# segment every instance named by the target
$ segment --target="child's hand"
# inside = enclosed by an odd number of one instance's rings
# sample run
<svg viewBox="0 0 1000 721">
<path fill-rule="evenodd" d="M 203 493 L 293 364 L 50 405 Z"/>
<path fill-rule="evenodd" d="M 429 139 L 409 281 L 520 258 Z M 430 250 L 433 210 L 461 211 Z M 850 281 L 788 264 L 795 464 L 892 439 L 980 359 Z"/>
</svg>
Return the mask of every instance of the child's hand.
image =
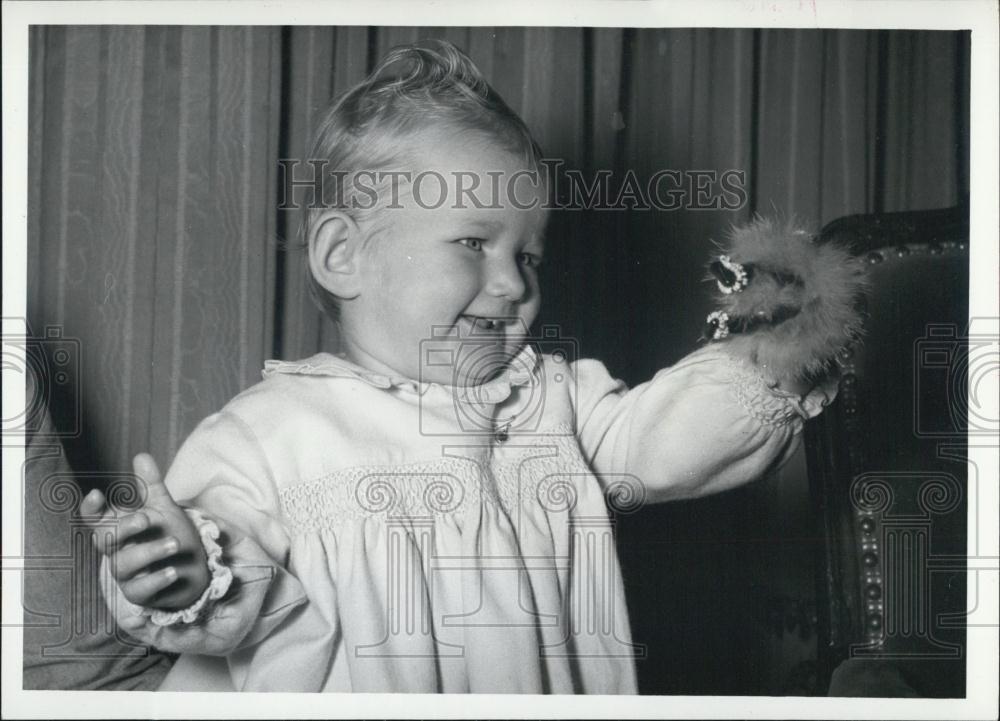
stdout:
<svg viewBox="0 0 1000 721">
<path fill-rule="evenodd" d="M 211 577 L 205 552 L 198 531 L 183 509 L 175 503 L 163 483 L 154 459 L 149 454 L 138 454 L 132 463 L 136 475 L 145 485 L 146 496 L 141 508 L 134 512 L 119 516 L 106 505 L 104 495 L 96 489 L 87 495 L 80 504 L 79 511 L 95 531 L 98 551 L 107 556 L 111 571 L 126 598 L 131 602 L 142 606 L 173 610 L 183 609 L 194 603 L 208 587 Z"/>
</svg>

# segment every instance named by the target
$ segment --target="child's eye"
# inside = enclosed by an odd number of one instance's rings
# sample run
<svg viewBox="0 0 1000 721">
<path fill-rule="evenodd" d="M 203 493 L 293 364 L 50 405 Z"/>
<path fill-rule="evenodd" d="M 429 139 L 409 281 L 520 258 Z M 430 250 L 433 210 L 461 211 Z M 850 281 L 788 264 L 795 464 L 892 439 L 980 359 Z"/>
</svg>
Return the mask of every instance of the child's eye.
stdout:
<svg viewBox="0 0 1000 721">
<path fill-rule="evenodd" d="M 479 238 L 463 238 L 456 241 L 463 245 L 475 251 L 483 250 L 483 240 Z"/>
<path fill-rule="evenodd" d="M 519 262 L 524 266 L 530 268 L 537 268 L 542 262 L 542 257 L 533 253 L 524 252 L 519 254 Z"/>
</svg>

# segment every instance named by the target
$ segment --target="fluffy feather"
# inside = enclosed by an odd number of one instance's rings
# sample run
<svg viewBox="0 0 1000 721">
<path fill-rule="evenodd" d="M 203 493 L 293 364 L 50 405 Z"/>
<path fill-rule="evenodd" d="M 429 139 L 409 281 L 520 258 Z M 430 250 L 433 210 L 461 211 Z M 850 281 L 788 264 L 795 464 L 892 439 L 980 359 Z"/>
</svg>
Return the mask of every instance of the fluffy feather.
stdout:
<svg viewBox="0 0 1000 721">
<path fill-rule="evenodd" d="M 724 251 L 731 261 L 745 267 L 749 277 L 746 286 L 736 292 L 718 292 L 718 308 L 728 314 L 730 335 L 715 342 L 726 344 L 728 351 L 752 362 L 774 380 L 815 378 L 830 370 L 838 350 L 861 336 L 862 322 L 855 303 L 866 287 L 865 263 L 840 246 L 819 243 L 813 235 L 795 226 L 793 221 L 778 221 L 757 216 L 750 223 L 731 229 Z M 727 285 L 733 285 L 733 275 L 717 261 L 712 266 L 714 277 Z"/>
</svg>

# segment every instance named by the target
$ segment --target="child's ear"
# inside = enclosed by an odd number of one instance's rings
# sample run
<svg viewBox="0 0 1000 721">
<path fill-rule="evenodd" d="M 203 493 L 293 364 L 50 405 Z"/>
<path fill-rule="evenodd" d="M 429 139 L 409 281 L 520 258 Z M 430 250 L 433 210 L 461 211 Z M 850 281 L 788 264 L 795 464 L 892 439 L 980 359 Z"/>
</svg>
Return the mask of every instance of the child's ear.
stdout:
<svg viewBox="0 0 1000 721">
<path fill-rule="evenodd" d="M 317 282 L 325 289 L 337 297 L 345 300 L 355 298 L 360 294 L 359 253 L 363 238 L 361 229 L 351 217 L 341 211 L 329 210 L 319 215 L 311 225 L 308 239 L 308 247 L 310 270 Z"/>
</svg>

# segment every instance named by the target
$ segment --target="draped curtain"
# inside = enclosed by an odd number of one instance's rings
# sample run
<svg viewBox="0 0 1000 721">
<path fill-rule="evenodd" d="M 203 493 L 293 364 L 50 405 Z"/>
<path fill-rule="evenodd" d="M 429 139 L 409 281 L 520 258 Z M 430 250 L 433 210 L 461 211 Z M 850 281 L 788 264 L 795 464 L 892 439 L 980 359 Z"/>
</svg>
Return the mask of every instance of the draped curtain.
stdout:
<svg viewBox="0 0 1000 721">
<path fill-rule="evenodd" d="M 83 433 L 68 442 L 71 460 L 88 471 L 123 471 L 134 453 L 147 449 L 165 465 L 194 425 L 256 379 L 266 357 L 296 358 L 336 346 L 336 332 L 307 297 L 297 211 L 278 211 L 278 160 L 302 158 L 317 115 L 332 97 L 357 82 L 392 45 L 434 36 L 462 47 L 535 133 L 545 153 L 590 176 L 605 168 L 620 180 L 630 170 L 642 181 L 663 169 L 744 172 L 747 202 L 735 210 L 560 211 L 553 214 L 543 285 L 545 306 L 541 320 L 577 341 L 580 354 L 604 359 L 613 374 L 635 384 L 695 347 L 709 303 L 703 264 L 729 226 L 755 213 L 793 215 L 813 228 L 844 214 L 949 206 L 968 191 L 968 32 L 898 31 L 544 28 L 36 26 L 30 30 L 28 321 L 36 336 L 53 327 L 80 343 L 79 371 L 52 393 L 55 422 L 80 409 Z M 808 510 L 800 464 L 793 463 L 785 475 L 756 486 L 741 501 L 786 533 L 807 528 Z M 741 521 L 731 504 L 712 508 L 715 524 Z M 634 616 L 653 612 L 638 602 Z"/>
</svg>

